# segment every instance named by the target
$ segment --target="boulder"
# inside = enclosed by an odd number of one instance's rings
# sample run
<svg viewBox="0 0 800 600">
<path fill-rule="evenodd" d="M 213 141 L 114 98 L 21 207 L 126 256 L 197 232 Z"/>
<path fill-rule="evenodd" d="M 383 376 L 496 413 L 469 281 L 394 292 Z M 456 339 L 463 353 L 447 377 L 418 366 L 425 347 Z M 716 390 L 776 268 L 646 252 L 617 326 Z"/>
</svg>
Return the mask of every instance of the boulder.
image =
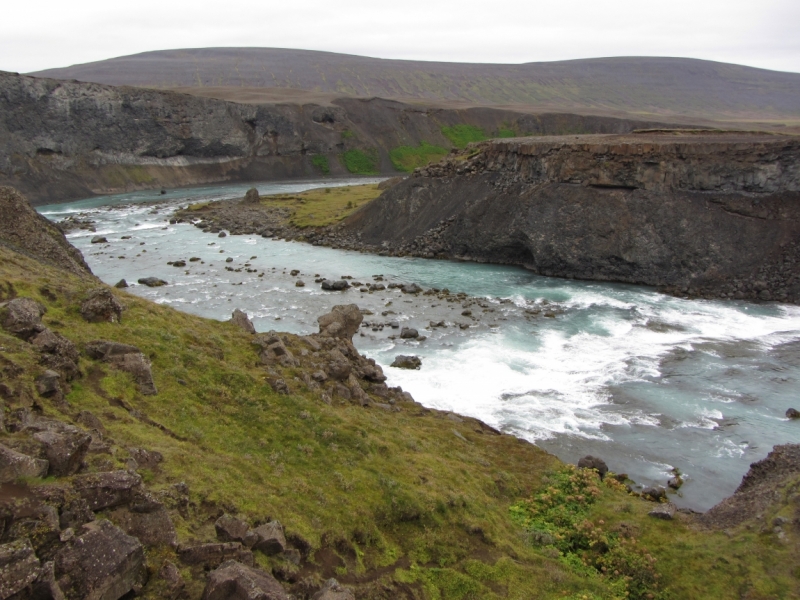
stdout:
<svg viewBox="0 0 800 600">
<path fill-rule="evenodd" d="M 74 427 L 70 426 L 68 430 L 58 431 L 54 429 L 36 432 L 32 437 L 42 444 L 49 464 L 49 474 L 58 477 L 68 476 L 76 473 L 81 466 L 93 438 L 88 434 Z"/>
<path fill-rule="evenodd" d="M 253 324 L 246 313 L 238 309 L 235 309 L 232 314 L 231 322 L 239 327 L 248 333 L 255 334 L 256 332 L 255 328 Z"/>
<path fill-rule="evenodd" d="M 20 477 L 46 477 L 49 466 L 48 461 L 32 457 L 18 452 L 0 444 L 0 484 L 13 482 Z"/>
<path fill-rule="evenodd" d="M 261 551 L 268 555 L 280 554 L 286 550 L 286 541 L 282 525 L 276 519 L 253 529 L 257 539 L 252 549 Z"/>
<path fill-rule="evenodd" d="M 289 600 L 289 597 L 275 578 L 270 574 L 231 560 L 221 564 L 219 568 L 210 573 L 206 587 L 202 596 L 202 600 Z"/>
<path fill-rule="evenodd" d="M 45 328 L 31 339 L 31 343 L 41 352 L 40 363 L 49 369 L 58 372 L 65 380 L 70 381 L 81 374 L 78 366 L 79 354 L 75 345 L 68 339 L 62 335 Z"/>
<path fill-rule="evenodd" d="M 321 289 L 328 291 L 343 291 L 349 288 L 350 284 L 345 280 L 330 280 L 324 279 L 321 284 Z"/>
<path fill-rule="evenodd" d="M 124 278 L 120 280 L 114 285 L 115 288 L 120 289 L 128 288 L 129 286 L 126 280 Z"/>
<path fill-rule="evenodd" d="M 328 376 L 336 380 L 343 381 L 349 377 L 352 371 L 352 363 L 346 358 L 342 352 L 334 348 L 327 353 L 328 360 L 324 368 L 324 369 Z"/>
<path fill-rule="evenodd" d="M 153 277 L 147 277 L 138 279 L 138 283 L 150 287 L 160 287 L 168 284 L 169 283 L 159 278 Z"/>
<path fill-rule="evenodd" d="M 35 581 L 40 576 L 40 561 L 35 555 L 33 547 L 28 539 L 20 539 L 0 546 L 0 598 L 6 599 L 23 590 Z"/>
<path fill-rule="evenodd" d="M 96 511 L 129 503 L 142 483 L 141 477 L 137 474 L 126 471 L 115 471 L 111 472 L 94 473 L 77 476 L 73 481 L 73 486 L 76 491 L 88 504 L 92 510 Z"/>
<path fill-rule="evenodd" d="M 108 322 L 115 323 L 120 321 L 124 307 L 108 288 L 98 288 L 89 292 L 87 299 L 81 304 L 80 311 L 83 318 L 88 322 Z"/>
<path fill-rule="evenodd" d="M 423 291 L 421 287 L 414 283 L 410 284 L 404 285 L 400 288 L 402 292 L 408 294 L 415 294 L 419 293 Z"/>
<path fill-rule="evenodd" d="M 344 587 L 335 579 L 333 578 L 327 580 L 320 590 L 315 593 L 312 597 L 312 600 L 355 600 L 355 596 L 352 591 Z"/>
<path fill-rule="evenodd" d="M 84 533 L 74 537 L 57 553 L 55 560 L 55 573 L 60 587 L 68 598 L 81 598 L 87 600 L 116 600 L 132 592 L 137 593 L 147 580 L 147 573 L 143 546 L 138 540 L 126 534 L 107 520 L 100 520 L 84 526 Z"/>
<path fill-rule="evenodd" d="M 186 584 L 176 565 L 169 561 L 165 561 L 159 571 L 159 576 L 166 584 L 167 590 L 169 593 L 168 599 L 173 600 L 183 597 Z"/>
<path fill-rule="evenodd" d="M 131 456 L 136 462 L 139 468 L 153 469 L 157 469 L 160 463 L 164 461 L 163 456 L 160 452 L 147 450 L 142 448 L 131 447 L 127 449 Z"/>
<path fill-rule="evenodd" d="M 222 542 L 239 542 L 248 547 L 252 547 L 258 540 L 258 535 L 251 531 L 249 525 L 246 521 L 239 519 L 228 514 L 223 514 L 215 523 L 215 529 L 218 540 Z"/>
<path fill-rule="evenodd" d="M 363 320 L 363 315 L 356 304 L 351 304 L 347 305 L 335 305 L 330 312 L 317 318 L 320 330 L 319 334 L 324 337 L 328 337 L 352 340 L 352 338 L 358 330 Z"/>
<path fill-rule="evenodd" d="M 73 497 L 67 499 L 60 509 L 59 523 L 62 530 L 70 528 L 77 530 L 85 524 L 95 520 L 95 516 L 88 503 L 83 497 Z"/>
<path fill-rule="evenodd" d="M 2 325 L 5 330 L 19 338 L 28 340 L 46 328 L 42 323 L 41 318 L 46 312 L 46 308 L 38 302 L 30 298 L 21 297 L 13 299 L 6 304 L 3 310 L 2 321 Z"/>
<path fill-rule="evenodd" d="M 35 384 L 37 391 L 41 396 L 48 397 L 56 397 L 60 398 L 63 396 L 60 384 L 60 374 L 51 370 L 47 370 L 35 379 Z"/>
<path fill-rule="evenodd" d="M 246 193 L 244 197 L 244 202 L 250 204 L 255 204 L 260 202 L 260 198 L 258 190 L 254 187 L 249 189 Z"/>
<path fill-rule="evenodd" d="M 110 341 L 98 340 L 87 343 L 85 350 L 87 355 L 94 359 L 102 360 L 122 371 L 130 373 L 133 377 L 140 392 L 145 395 L 156 395 L 157 389 L 153 380 L 150 362 L 137 347 Z"/>
<path fill-rule="evenodd" d="M 669 502 L 665 503 L 661 503 L 654 508 L 647 514 L 652 517 L 664 520 L 671 520 L 674 518 L 677 508 L 673 503 Z"/>
<path fill-rule="evenodd" d="M 286 346 L 281 338 L 273 332 L 257 335 L 254 338 L 253 343 L 257 345 L 261 348 L 260 359 L 262 364 L 269 365 L 277 362 L 283 366 L 288 367 L 298 366 L 299 363 L 292 353 Z"/>
<path fill-rule="evenodd" d="M 420 358 L 416 356 L 398 355 L 395 359 L 391 365 L 391 367 L 406 369 L 420 369 L 422 362 Z"/>
<path fill-rule="evenodd" d="M 92 237 L 91 242 L 93 244 L 108 243 L 107 237 L 103 236 L 96 236 Z"/>
<path fill-rule="evenodd" d="M 419 337 L 418 330 L 413 328 L 403 327 L 400 335 L 401 339 L 415 339 Z"/>
<path fill-rule="evenodd" d="M 786 410 L 785 416 L 790 419 L 800 419 L 800 411 L 797 411 L 799 410 L 792 408 L 790 408 Z"/>
<path fill-rule="evenodd" d="M 252 566 L 254 561 L 252 552 L 246 548 L 239 542 L 230 542 L 226 543 L 209 543 L 190 546 L 183 545 L 179 546 L 177 552 L 180 559 L 184 564 L 191 565 L 201 565 L 215 567 L 226 561 L 232 560 Z"/>
<path fill-rule="evenodd" d="M 602 459 L 589 455 L 587 455 L 579 460 L 577 464 L 578 468 L 595 469 L 598 473 L 601 479 L 603 479 L 608 471 L 608 467 Z"/>
<path fill-rule="evenodd" d="M 177 546 L 177 535 L 174 525 L 164 504 L 157 500 L 147 492 L 135 492 L 129 506 L 118 508 L 109 514 L 109 518 L 126 533 L 137 538 L 146 546 Z"/>
<path fill-rule="evenodd" d="M 661 487 L 649 487 L 642 490 L 641 494 L 643 498 L 655 502 L 659 502 L 663 499 L 666 499 L 666 490 Z"/>
</svg>

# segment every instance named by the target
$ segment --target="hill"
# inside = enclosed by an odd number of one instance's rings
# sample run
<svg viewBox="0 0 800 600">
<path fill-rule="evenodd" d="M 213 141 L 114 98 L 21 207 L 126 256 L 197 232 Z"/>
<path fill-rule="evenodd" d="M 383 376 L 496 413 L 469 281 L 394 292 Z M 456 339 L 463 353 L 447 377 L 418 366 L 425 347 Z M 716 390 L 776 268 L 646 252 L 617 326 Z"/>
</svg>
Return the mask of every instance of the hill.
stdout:
<svg viewBox="0 0 800 600">
<path fill-rule="evenodd" d="M 259 98 L 258 90 L 303 90 L 322 95 L 376 97 L 487 106 L 526 107 L 540 111 L 552 110 L 609 115 L 628 115 L 648 118 L 691 119 L 800 125 L 800 74 L 759 69 L 732 64 L 683 58 L 623 57 L 520 64 L 478 64 L 391 60 L 313 51 L 266 48 L 207 48 L 156 51 L 32 73 L 36 76 L 143 87 L 199 89 L 216 88 L 215 95 L 241 101 L 243 91 L 252 98 Z"/>
</svg>

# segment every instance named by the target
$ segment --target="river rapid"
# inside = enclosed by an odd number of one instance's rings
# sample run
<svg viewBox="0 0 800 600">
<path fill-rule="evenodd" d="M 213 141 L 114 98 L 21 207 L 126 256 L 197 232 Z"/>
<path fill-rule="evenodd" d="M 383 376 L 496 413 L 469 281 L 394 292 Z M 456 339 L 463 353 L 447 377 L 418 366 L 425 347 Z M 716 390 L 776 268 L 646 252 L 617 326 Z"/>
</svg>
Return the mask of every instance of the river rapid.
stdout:
<svg viewBox="0 0 800 600">
<path fill-rule="evenodd" d="M 800 307 L 780 304 L 678 299 L 641 286 L 567 280 L 537 276 L 521 268 L 413 258 L 383 257 L 252 236 L 217 237 L 187 224 L 168 224 L 173 209 L 195 202 L 242 197 L 250 184 L 123 194 L 37 208 L 53 221 L 75 214 L 95 221 L 96 232 L 76 231 L 68 235 L 98 277 L 112 285 L 124 277 L 131 285 L 128 292 L 203 317 L 226 320 L 237 307 L 250 315 L 258 331 L 274 330 L 305 334 L 319 330 L 315 319 L 335 305 L 353 303 L 371 312 L 353 343 L 382 366 L 390 385 L 400 385 L 423 405 L 481 419 L 492 426 L 525 439 L 572 463 L 587 453 L 602 457 L 614 472 L 626 473 L 640 485 L 665 484 L 676 467 L 687 483 L 671 499 L 678 505 L 703 511 L 734 492 L 750 463 L 765 457 L 773 445 L 800 441 L 800 424 L 784 417 L 787 407 L 800 408 Z M 356 282 L 410 283 L 468 294 L 461 303 L 445 302 L 433 295 L 408 296 L 398 290 L 325 292 L 313 281 L 319 277 L 338 279 L 346 274 Z M 257 184 L 260 194 L 293 193 L 321 186 L 343 186 L 371 182 L 363 179 Z M 415 354 L 423 359 L 420 371 L 407 371 L 389 367 L 397 354 Z M 417 328 L 425 341 L 401 340 L 396 325 Z M 170 285 L 153 289 L 134 283 L 147 275 L 166 279 Z M 109 244 L 91 244 L 95 235 L 106 236 Z M 168 265 L 167 261 L 187 260 L 181 269 Z"/>
</svg>

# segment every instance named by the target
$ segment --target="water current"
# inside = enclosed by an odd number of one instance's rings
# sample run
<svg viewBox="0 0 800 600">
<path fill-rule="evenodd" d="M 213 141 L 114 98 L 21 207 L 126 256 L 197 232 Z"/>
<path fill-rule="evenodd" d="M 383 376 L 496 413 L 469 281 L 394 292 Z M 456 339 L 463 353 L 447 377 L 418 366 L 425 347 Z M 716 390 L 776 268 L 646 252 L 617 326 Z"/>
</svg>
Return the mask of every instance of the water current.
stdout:
<svg viewBox="0 0 800 600">
<path fill-rule="evenodd" d="M 358 349 L 382 365 L 391 385 L 400 385 L 424 405 L 478 418 L 497 428 L 531 441 L 569 462 L 589 453 L 604 458 L 613 471 L 628 473 L 639 485 L 665 484 L 677 467 L 687 482 L 672 499 L 679 505 L 703 511 L 734 491 L 750 463 L 764 457 L 775 444 L 800 441 L 800 424 L 785 419 L 786 408 L 800 404 L 797 393 L 800 376 L 800 307 L 780 304 L 678 299 L 646 287 L 548 278 L 514 267 L 411 258 L 384 257 L 253 236 L 218 237 L 186 224 L 168 224 L 172 209 L 192 202 L 241 197 L 250 185 L 229 185 L 154 192 L 136 192 L 38 208 L 53 221 L 78 214 L 95 221 L 96 232 L 76 231 L 67 236 L 82 252 L 95 274 L 111 285 L 123 277 L 133 284 L 127 291 L 176 309 L 219 320 L 229 319 L 234 307 L 247 311 L 259 331 L 277 330 L 303 334 L 317 331 L 316 318 L 337 304 L 355 303 L 372 313 L 354 340 Z M 395 289 L 368 293 L 355 286 L 346 292 L 325 292 L 314 281 L 318 276 L 338 279 L 345 274 L 365 284 L 380 274 L 386 282 L 412 283 L 469 294 L 463 303 L 448 303 L 430 295 L 408 296 Z M 315 187 L 364 183 L 364 179 L 258 184 L 259 193 L 294 193 Z M 410 372 L 389 366 L 397 354 L 414 354 L 422 358 L 422 369 Z M 390 322 L 419 329 L 425 341 L 400 340 Z M 170 285 L 156 289 L 134 284 L 138 278 L 147 276 L 164 278 Z M 177 269 L 166 262 L 200 258 Z M 91 244 L 94 235 L 106 236 L 109 244 Z M 443 320 L 446 327 L 430 327 Z"/>
</svg>

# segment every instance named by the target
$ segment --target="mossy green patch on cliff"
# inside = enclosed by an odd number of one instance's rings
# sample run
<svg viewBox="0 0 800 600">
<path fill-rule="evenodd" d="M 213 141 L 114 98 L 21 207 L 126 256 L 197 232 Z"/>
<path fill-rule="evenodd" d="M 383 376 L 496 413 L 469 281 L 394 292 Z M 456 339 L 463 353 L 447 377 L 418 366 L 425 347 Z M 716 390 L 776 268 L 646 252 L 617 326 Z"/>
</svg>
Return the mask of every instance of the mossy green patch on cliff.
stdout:
<svg viewBox="0 0 800 600">
<path fill-rule="evenodd" d="M 519 136 L 513 129 L 507 128 L 498 129 L 496 137 L 499 138 L 511 138 Z"/>
<path fill-rule="evenodd" d="M 398 171 L 411 172 L 416 168 L 425 166 L 430 163 L 438 161 L 448 153 L 447 149 L 422 141 L 418 147 L 408 146 L 402 146 L 395 148 L 390 151 L 390 158 L 394 166 Z"/>
<path fill-rule="evenodd" d="M 353 149 L 345 152 L 340 155 L 343 164 L 350 173 L 367 175 L 378 173 L 379 159 L 377 151 L 374 149 L 363 150 Z"/>
<path fill-rule="evenodd" d="M 296 194 L 284 194 L 262 197 L 262 204 L 279 207 L 289 208 L 291 212 L 290 224 L 296 227 L 321 227 L 331 225 L 344 219 L 357 209 L 380 195 L 377 184 L 315 189 Z"/>
<path fill-rule="evenodd" d="M 312 158 L 312 165 L 320 171 L 324 175 L 330 174 L 330 168 L 327 156 L 321 155 L 317 155 Z"/>
<path fill-rule="evenodd" d="M 482 141 L 489 138 L 481 127 L 463 124 L 459 124 L 451 127 L 441 127 L 442 134 L 449 139 L 452 144 L 457 148 L 465 148 L 469 143 Z"/>
</svg>

